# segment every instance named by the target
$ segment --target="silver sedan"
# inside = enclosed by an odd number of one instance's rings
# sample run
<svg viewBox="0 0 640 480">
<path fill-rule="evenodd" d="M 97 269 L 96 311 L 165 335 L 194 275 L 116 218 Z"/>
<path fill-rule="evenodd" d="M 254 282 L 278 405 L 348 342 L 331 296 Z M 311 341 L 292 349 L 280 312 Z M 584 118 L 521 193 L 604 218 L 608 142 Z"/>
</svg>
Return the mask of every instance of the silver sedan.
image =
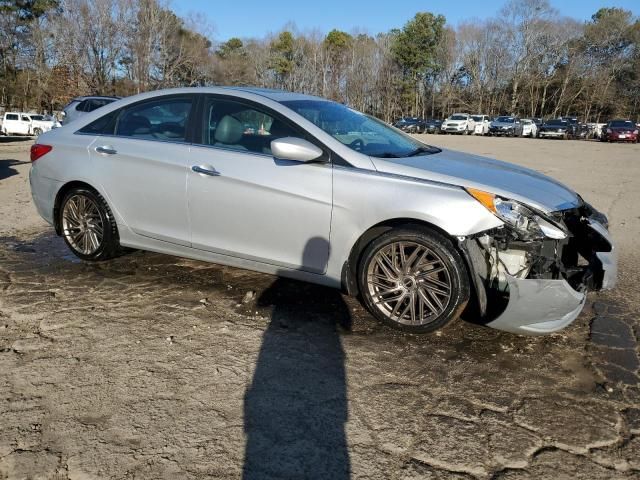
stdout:
<svg viewBox="0 0 640 480">
<path fill-rule="evenodd" d="M 63 127 L 43 134 L 32 148 L 30 182 L 36 208 L 81 260 L 102 262 L 119 254 L 123 247 L 149 250 L 284 276 L 338 288 L 358 296 L 375 317 L 389 326 L 416 333 L 430 332 L 446 325 L 467 310 L 474 320 L 502 330 L 525 334 L 541 334 L 558 330 L 576 319 L 584 305 L 587 291 L 613 287 L 616 279 L 616 256 L 605 218 L 568 187 L 537 172 L 499 161 L 428 146 L 370 116 L 322 98 L 278 91 L 246 88 L 186 88 L 147 93 L 113 102 Z"/>
</svg>

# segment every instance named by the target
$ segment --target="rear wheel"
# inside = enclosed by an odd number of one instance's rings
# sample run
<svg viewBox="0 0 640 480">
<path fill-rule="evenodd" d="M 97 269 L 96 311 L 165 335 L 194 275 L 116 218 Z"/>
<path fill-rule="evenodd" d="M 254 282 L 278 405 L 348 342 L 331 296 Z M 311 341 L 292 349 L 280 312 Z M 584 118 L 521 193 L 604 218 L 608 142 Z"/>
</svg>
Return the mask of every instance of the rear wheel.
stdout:
<svg viewBox="0 0 640 480">
<path fill-rule="evenodd" d="M 116 222 L 110 209 L 103 197 L 93 190 L 86 188 L 75 188 L 68 192 L 61 203 L 60 214 L 60 222 L 62 234 L 66 244 L 76 256 L 87 261 L 98 261 L 110 259 L 118 255 L 121 251 Z"/>
<path fill-rule="evenodd" d="M 408 226 L 387 232 L 369 244 L 363 253 L 358 270 L 358 281 L 363 303 L 375 317 L 383 323 L 394 328 L 413 333 L 427 333 L 437 330 L 459 317 L 469 299 L 470 291 L 468 276 L 462 258 L 450 240 L 438 233 L 426 228 Z"/>
</svg>

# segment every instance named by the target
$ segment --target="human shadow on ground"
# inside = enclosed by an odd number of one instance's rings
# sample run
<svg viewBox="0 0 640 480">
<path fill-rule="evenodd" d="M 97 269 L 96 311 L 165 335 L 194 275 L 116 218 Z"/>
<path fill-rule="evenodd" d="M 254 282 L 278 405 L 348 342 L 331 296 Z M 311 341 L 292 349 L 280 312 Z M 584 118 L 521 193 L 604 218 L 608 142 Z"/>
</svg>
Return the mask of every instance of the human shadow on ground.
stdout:
<svg viewBox="0 0 640 480">
<path fill-rule="evenodd" d="M 257 300 L 257 306 L 272 307 L 271 322 L 264 333 L 252 383 L 245 394 L 244 409 L 244 427 L 247 438 L 243 471 L 243 479 L 290 478 L 346 479 L 350 477 L 350 463 L 345 428 L 348 412 L 345 366 L 345 357 L 340 338 L 341 332 L 351 330 L 351 318 L 349 309 L 338 290 L 320 287 L 279 277 Z M 324 238 L 313 238 L 307 243 L 302 263 L 307 265 L 306 256 L 329 246 Z M 318 303 L 309 304 L 309 298 L 316 298 Z M 312 289 L 315 295 L 310 295 L 307 289 Z"/>
</svg>

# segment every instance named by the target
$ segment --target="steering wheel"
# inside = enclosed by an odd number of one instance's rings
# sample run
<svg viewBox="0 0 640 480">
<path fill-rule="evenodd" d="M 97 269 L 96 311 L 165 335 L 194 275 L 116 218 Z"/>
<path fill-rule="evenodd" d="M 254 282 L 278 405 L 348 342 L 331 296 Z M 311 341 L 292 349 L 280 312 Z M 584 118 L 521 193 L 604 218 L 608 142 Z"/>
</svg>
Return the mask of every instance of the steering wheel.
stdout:
<svg viewBox="0 0 640 480">
<path fill-rule="evenodd" d="M 359 152 L 363 149 L 365 145 L 363 140 L 359 138 L 358 138 L 354 140 L 349 144 L 349 147 Z"/>
</svg>

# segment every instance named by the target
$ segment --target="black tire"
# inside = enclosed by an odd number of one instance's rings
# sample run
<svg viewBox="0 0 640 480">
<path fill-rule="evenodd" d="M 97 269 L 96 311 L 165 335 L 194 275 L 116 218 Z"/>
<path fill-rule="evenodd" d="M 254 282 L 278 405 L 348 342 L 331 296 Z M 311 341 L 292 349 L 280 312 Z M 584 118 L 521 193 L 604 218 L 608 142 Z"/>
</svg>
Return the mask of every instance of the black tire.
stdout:
<svg viewBox="0 0 640 480">
<path fill-rule="evenodd" d="M 113 215 L 105 199 L 97 192 L 91 189 L 82 187 L 78 187 L 73 189 L 66 193 L 60 205 L 59 212 L 59 219 L 62 237 L 69 248 L 76 256 L 85 261 L 104 261 L 119 256 L 124 251 L 120 245 L 117 225 Z M 66 228 L 71 226 L 64 216 L 66 208 L 69 202 L 78 200 L 83 198 L 93 203 L 96 207 L 94 216 L 97 223 L 98 220 L 102 226 L 102 237 L 98 244 L 97 248 L 93 248 L 89 251 L 82 251 L 79 246 L 74 243 L 72 232 L 72 228 Z"/>
<path fill-rule="evenodd" d="M 470 297 L 470 284 L 465 263 L 451 240 L 439 233 L 426 227 L 407 225 L 390 230 L 371 242 L 363 251 L 358 266 L 358 282 L 362 304 L 382 323 L 397 330 L 419 334 L 432 332 L 441 328 L 458 318 L 466 307 Z M 380 285 L 376 272 L 379 264 L 376 259 L 377 255 L 399 242 L 403 242 L 407 248 L 421 248 L 431 252 L 427 258 L 436 259 L 436 265 L 441 265 L 437 270 L 443 269 L 440 273 L 435 272 L 436 280 L 441 283 L 445 278 L 448 285 L 449 296 L 444 302 L 441 297 L 438 305 L 431 301 L 438 311 L 431 311 L 427 317 L 423 318 L 421 309 L 420 322 L 408 323 L 410 319 L 394 319 L 391 305 L 386 305 L 393 299 L 386 297 L 386 303 L 380 302 L 378 307 L 372 296 L 381 290 L 376 290 Z M 404 309 L 406 305 L 419 296 L 422 307 L 427 308 L 426 302 L 421 299 L 425 297 L 433 301 L 433 293 L 427 291 L 434 280 L 430 273 L 418 270 L 417 273 L 403 274 L 397 280 L 396 292 L 404 291 L 410 297 L 402 299 L 403 304 L 398 311 Z M 416 293 L 416 289 L 422 289 L 423 295 Z M 369 282 L 375 278 L 377 283 Z M 399 253 L 396 258 L 400 259 Z"/>
<path fill-rule="evenodd" d="M 35 128 L 33 132 L 34 136 L 38 136 L 42 134 L 42 130 L 39 128 Z"/>
</svg>

